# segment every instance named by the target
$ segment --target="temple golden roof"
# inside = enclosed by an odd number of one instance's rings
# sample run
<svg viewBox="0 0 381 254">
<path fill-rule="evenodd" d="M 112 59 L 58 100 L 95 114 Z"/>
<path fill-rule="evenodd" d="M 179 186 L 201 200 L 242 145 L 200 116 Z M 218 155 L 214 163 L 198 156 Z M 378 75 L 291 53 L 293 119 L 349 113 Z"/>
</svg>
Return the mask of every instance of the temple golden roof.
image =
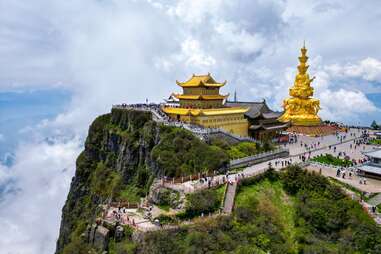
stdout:
<svg viewBox="0 0 381 254">
<path fill-rule="evenodd" d="M 191 78 L 188 80 L 184 82 L 182 82 L 176 81 L 177 84 L 182 87 L 203 87 L 201 86 L 208 87 L 221 87 L 225 85 L 226 84 L 226 80 L 222 83 L 216 82 L 211 76 L 209 72 L 207 75 L 197 75 L 193 74 Z"/>
<path fill-rule="evenodd" d="M 226 108 L 206 109 L 189 109 L 185 108 L 167 107 L 163 107 L 162 109 L 165 113 L 170 114 L 187 115 L 191 115 L 195 116 L 204 115 L 208 116 L 217 115 L 234 114 L 247 112 L 250 108 L 244 108 L 236 107 Z"/>
<path fill-rule="evenodd" d="M 190 95 L 174 94 L 175 97 L 179 99 L 196 100 L 221 100 L 227 98 L 229 95 L 230 94 L 226 95 Z"/>
</svg>

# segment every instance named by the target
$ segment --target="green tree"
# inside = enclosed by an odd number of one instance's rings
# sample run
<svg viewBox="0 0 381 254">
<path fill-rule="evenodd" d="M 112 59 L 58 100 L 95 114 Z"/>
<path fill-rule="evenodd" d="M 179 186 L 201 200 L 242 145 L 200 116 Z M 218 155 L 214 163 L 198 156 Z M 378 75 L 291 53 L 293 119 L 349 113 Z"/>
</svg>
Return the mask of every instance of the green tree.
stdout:
<svg viewBox="0 0 381 254">
<path fill-rule="evenodd" d="M 371 126 L 371 128 L 376 130 L 380 128 L 380 127 L 374 119 L 373 122 L 372 121 L 370 128 Z"/>
</svg>

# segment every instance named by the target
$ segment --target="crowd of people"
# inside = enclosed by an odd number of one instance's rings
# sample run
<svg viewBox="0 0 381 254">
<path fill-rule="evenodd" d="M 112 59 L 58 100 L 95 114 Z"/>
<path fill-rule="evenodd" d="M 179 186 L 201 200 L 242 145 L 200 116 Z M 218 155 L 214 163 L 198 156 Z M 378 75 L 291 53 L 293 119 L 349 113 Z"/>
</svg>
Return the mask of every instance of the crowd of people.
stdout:
<svg viewBox="0 0 381 254">
<path fill-rule="evenodd" d="M 131 218 L 130 217 L 127 212 L 127 208 L 123 207 L 119 207 L 117 208 L 109 208 L 109 209 L 105 211 L 105 219 L 107 219 L 111 221 L 115 221 L 120 224 L 125 225 L 130 225 L 134 227 L 136 227 L 135 219 Z"/>
</svg>

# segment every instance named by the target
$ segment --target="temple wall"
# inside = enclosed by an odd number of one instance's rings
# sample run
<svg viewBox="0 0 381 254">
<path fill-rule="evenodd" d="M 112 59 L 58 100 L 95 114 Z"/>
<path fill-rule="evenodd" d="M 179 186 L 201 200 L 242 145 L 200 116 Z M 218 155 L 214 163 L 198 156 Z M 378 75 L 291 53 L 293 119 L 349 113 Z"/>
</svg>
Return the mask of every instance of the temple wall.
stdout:
<svg viewBox="0 0 381 254">
<path fill-rule="evenodd" d="M 167 115 L 173 119 L 178 120 L 184 122 L 202 126 L 209 128 L 221 128 L 227 131 L 236 135 L 247 137 L 248 135 L 248 127 L 249 125 L 247 120 L 245 119 L 243 114 L 228 114 L 213 116 L 204 116 L 206 115 L 198 116 L 192 116 L 172 114 Z"/>
<path fill-rule="evenodd" d="M 226 115 L 208 116 L 204 116 L 194 117 L 193 123 L 196 124 L 204 126 L 210 128 L 221 128 L 231 133 L 241 136 L 248 136 L 248 121 L 245 119 L 243 114 L 228 114 Z"/>
<path fill-rule="evenodd" d="M 181 99 L 180 102 L 180 106 L 185 108 L 189 107 L 198 108 L 218 108 L 222 107 L 222 100 L 189 100 Z"/>
<path fill-rule="evenodd" d="M 183 94 L 186 95 L 219 95 L 219 88 L 215 88 L 199 87 L 194 87 L 190 88 L 183 88 Z"/>
</svg>

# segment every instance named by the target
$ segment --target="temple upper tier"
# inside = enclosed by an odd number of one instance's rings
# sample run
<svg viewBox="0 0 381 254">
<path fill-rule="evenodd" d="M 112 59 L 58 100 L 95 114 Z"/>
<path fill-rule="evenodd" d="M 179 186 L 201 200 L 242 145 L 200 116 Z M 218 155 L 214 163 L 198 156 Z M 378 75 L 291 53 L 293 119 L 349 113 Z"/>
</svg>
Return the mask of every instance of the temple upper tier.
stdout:
<svg viewBox="0 0 381 254">
<path fill-rule="evenodd" d="M 211 108 L 218 108 L 223 107 L 223 102 L 229 95 L 220 95 L 219 89 L 226 84 L 226 81 L 222 83 L 217 82 L 213 79 L 209 73 L 206 75 L 193 75 L 188 81 L 184 82 L 176 82 L 183 90 L 183 94 L 172 94 L 180 100 L 180 106 L 184 108 L 200 108 L 204 109 Z"/>
<path fill-rule="evenodd" d="M 307 72 L 309 65 L 308 67 L 307 62 L 308 58 L 306 54 L 307 50 L 304 45 L 301 49 L 301 56 L 299 57 L 298 74 L 296 75 L 293 87 L 289 89 L 289 94 L 292 98 L 285 99 L 283 102 L 284 113 L 279 119 L 279 121 L 286 122 L 291 122 L 292 125 L 299 125 L 306 126 L 317 125 L 321 124 L 321 120 L 317 114 L 320 109 L 320 100 L 312 98 L 314 90 L 311 84 L 314 78 L 310 78 Z"/>
<path fill-rule="evenodd" d="M 248 136 L 248 123 L 243 114 L 248 111 L 248 108 L 240 107 L 228 107 L 223 104 L 229 95 L 221 95 L 219 89 L 225 85 L 226 81 L 222 83 L 215 81 L 209 73 L 206 75 L 193 75 L 187 82 L 176 82 L 183 90 L 182 94 L 173 93 L 171 96 L 179 100 L 178 106 L 170 105 L 163 107 L 163 111 L 170 117 L 176 120 L 211 128 L 220 128 L 237 135 L 244 136 Z"/>
</svg>

